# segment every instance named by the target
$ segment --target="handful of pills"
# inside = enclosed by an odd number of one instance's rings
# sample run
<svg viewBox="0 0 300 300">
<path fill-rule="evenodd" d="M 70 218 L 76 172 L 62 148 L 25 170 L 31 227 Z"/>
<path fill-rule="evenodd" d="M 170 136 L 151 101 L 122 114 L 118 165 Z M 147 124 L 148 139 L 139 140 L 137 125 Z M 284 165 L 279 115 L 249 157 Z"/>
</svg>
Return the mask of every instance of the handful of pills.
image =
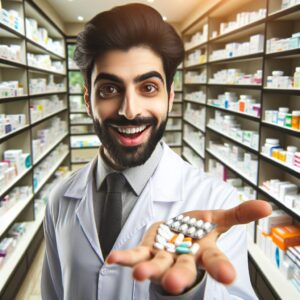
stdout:
<svg viewBox="0 0 300 300">
<path fill-rule="evenodd" d="M 208 222 L 187 216 L 181 215 L 169 220 L 163 224 L 160 224 L 155 239 L 154 248 L 167 251 L 171 253 L 184 254 L 188 254 L 190 253 L 195 255 L 199 250 L 200 246 L 193 240 L 199 240 L 205 236 L 216 227 L 216 225 Z"/>
</svg>

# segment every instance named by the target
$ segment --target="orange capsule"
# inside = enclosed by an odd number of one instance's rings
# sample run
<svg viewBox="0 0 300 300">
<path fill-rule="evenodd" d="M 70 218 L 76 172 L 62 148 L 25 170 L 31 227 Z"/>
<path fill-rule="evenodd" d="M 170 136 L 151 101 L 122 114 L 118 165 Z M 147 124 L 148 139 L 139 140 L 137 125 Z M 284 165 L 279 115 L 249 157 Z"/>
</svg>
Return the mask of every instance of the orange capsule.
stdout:
<svg viewBox="0 0 300 300">
<path fill-rule="evenodd" d="M 185 237 L 183 241 L 184 242 L 192 242 L 192 238 L 190 237 Z"/>
<path fill-rule="evenodd" d="M 169 242 L 170 243 L 175 244 L 175 240 L 176 241 L 178 235 L 176 233 Z"/>
</svg>

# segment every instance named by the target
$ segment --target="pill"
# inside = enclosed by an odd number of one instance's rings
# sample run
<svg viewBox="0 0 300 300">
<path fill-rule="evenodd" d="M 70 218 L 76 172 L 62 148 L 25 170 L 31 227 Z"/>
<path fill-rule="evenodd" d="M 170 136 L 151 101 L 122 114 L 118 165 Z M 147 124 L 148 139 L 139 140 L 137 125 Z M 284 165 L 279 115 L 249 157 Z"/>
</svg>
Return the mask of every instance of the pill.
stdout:
<svg viewBox="0 0 300 300">
<path fill-rule="evenodd" d="M 170 253 L 175 253 L 176 249 L 175 251 L 175 248 L 166 248 L 166 251 Z"/>
<path fill-rule="evenodd" d="M 179 231 L 184 234 L 186 234 L 186 233 L 188 229 L 188 225 L 187 224 L 183 224 L 179 227 Z"/>
<path fill-rule="evenodd" d="M 192 238 L 190 237 L 185 237 L 183 241 L 184 242 L 192 242 Z"/>
<path fill-rule="evenodd" d="M 197 221 L 197 219 L 195 218 L 191 218 L 188 222 L 189 225 L 193 225 L 194 226 Z"/>
<path fill-rule="evenodd" d="M 180 247 L 186 247 L 190 248 L 192 246 L 192 242 L 191 241 L 189 242 L 183 242 L 178 245 Z"/>
<path fill-rule="evenodd" d="M 213 224 L 209 223 L 210 222 L 205 222 L 202 227 L 202 228 L 208 232 L 210 232 L 213 228 Z"/>
<path fill-rule="evenodd" d="M 158 234 L 156 236 L 156 242 L 157 242 L 165 246 L 167 244 L 167 240 L 162 236 Z"/>
<path fill-rule="evenodd" d="M 164 245 L 161 244 L 157 242 L 154 244 L 154 248 L 161 250 L 165 249 L 164 248 Z"/>
<path fill-rule="evenodd" d="M 191 219 L 190 218 L 189 216 L 185 216 L 182 220 L 182 222 L 187 223 L 189 223 L 187 222 Z"/>
<path fill-rule="evenodd" d="M 171 220 L 166 221 L 166 225 L 170 226 L 172 223 L 173 225 L 174 219 L 169 219 Z"/>
<path fill-rule="evenodd" d="M 161 228 L 158 229 L 158 234 L 160 235 L 168 241 L 169 240 L 173 237 L 174 234 L 170 233 L 172 232 L 168 232 L 164 230 Z"/>
<path fill-rule="evenodd" d="M 196 227 L 200 229 L 204 223 L 202 220 L 198 220 L 195 225 Z"/>
<path fill-rule="evenodd" d="M 168 226 L 164 224 L 160 224 L 159 228 L 163 229 L 163 230 L 171 232 L 169 226 Z"/>
<path fill-rule="evenodd" d="M 196 243 L 193 243 L 193 244 L 190 249 L 190 252 L 195 255 L 199 250 L 200 249 L 200 245 Z"/>
<path fill-rule="evenodd" d="M 176 253 L 183 254 L 189 254 L 190 252 L 190 248 L 182 247 L 176 247 Z"/>
<path fill-rule="evenodd" d="M 175 241 L 175 245 L 179 245 L 183 240 L 184 239 L 184 235 L 181 233 L 179 233 Z"/>
<path fill-rule="evenodd" d="M 179 221 L 183 219 L 184 217 L 182 214 L 180 215 L 178 215 L 175 219 Z"/>
<path fill-rule="evenodd" d="M 174 248 L 175 250 L 175 244 L 171 243 L 167 243 L 165 246 L 167 247 L 165 248 Z"/>
<path fill-rule="evenodd" d="M 190 227 L 187 232 L 187 234 L 191 236 L 196 232 L 196 228 L 194 227 Z"/>
<path fill-rule="evenodd" d="M 193 236 L 194 238 L 199 239 L 203 238 L 205 235 L 205 234 L 204 230 L 200 229 L 196 231 Z"/>
<path fill-rule="evenodd" d="M 175 244 L 175 242 L 177 238 L 178 235 L 175 234 L 171 240 L 170 239 L 169 243 Z"/>
<path fill-rule="evenodd" d="M 171 226 L 171 227 L 174 231 L 178 231 L 179 228 L 181 224 L 179 221 L 175 221 Z"/>
</svg>

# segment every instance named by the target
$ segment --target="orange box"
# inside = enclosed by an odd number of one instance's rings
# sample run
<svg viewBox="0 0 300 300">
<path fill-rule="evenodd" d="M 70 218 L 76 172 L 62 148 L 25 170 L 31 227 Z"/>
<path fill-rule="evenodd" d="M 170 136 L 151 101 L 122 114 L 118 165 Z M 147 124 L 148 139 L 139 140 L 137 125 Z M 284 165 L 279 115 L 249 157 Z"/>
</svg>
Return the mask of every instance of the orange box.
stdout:
<svg viewBox="0 0 300 300">
<path fill-rule="evenodd" d="M 292 224 L 293 225 L 289 225 L 277 227 L 272 228 L 272 234 L 271 232 L 273 242 L 281 249 L 285 251 L 288 247 L 299 246 L 300 244 L 300 227 Z"/>
</svg>

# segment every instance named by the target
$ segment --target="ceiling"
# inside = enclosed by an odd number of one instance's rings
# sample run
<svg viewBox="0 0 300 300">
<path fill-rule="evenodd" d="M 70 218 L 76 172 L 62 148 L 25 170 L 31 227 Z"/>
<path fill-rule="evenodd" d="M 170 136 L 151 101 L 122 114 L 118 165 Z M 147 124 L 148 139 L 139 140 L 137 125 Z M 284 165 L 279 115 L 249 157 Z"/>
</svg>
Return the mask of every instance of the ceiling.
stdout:
<svg viewBox="0 0 300 300">
<path fill-rule="evenodd" d="M 84 23 L 90 20 L 94 16 L 101 11 L 108 10 L 115 6 L 122 5 L 130 3 L 143 3 L 149 5 L 153 7 L 160 12 L 161 15 L 167 17 L 167 21 L 171 23 L 180 23 L 188 17 L 194 10 L 199 4 L 200 0 L 152 0 L 154 2 L 149 2 L 150 0 L 135 1 L 119 0 L 46 0 L 50 4 L 60 17 L 64 23 Z M 78 16 L 83 16 L 83 21 L 78 21 Z"/>
</svg>

